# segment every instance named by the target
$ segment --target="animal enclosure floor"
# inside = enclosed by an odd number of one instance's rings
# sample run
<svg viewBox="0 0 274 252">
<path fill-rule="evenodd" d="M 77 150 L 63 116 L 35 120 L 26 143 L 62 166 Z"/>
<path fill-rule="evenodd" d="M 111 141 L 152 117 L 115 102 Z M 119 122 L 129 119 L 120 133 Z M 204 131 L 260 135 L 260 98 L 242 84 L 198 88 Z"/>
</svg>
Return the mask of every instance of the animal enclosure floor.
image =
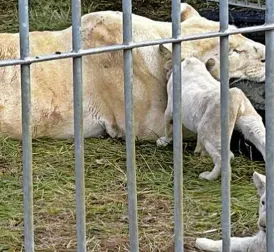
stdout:
<svg viewBox="0 0 274 252">
<path fill-rule="evenodd" d="M 75 181 L 73 151 L 73 144 L 68 141 L 47 140 L 33 141 L 33 176 L 35 239 L 35 251 L 41 251 L 50 252 L 75 251 L 76 241 L 75 222 Z M 125 142 L 108 139 L 87 139 L 85 143 L 86 214 L 88 251 L 128 251 L 128 232 L 125 158 Z M 173 189 L 172 146 L 157 150 L 155 143 L 140 142 L 136 145 L 138 205 L 140 248 L 140 252 L 165 252 L 172 251 L 173 217 Z M 220 216 L 221 212 L 220 195 L 220 180 L 212 182 L 204 181 L 198 178 L 199 173 L 212 169 L 212 160 L 207 157 L 194 157 L 192 148 L 188 146 L 184 154 L 184 220 L 186 251 L 193 251 L 193 239 L 197 237 L 220 238 Z M 0 251 L 23 251 L 23 214 L 22 185 L 21 143 L 7 139 L 0 139 Z M 242 236 L 256 232 L 257 210 L 257 199 L 255 189 L 251 182 L 252 171 L 264 172 L 264 167 L 262 163 L 252 162 L 243 157 L 236 157 L 232 163 L 232 208 L 231 212 L 232 226 L 232 234 Z M 30 5 L 30 30 L 56 30 L 66 28 L 71 24 L 71 9 L 69 0 L 31 0 Z M 170 20 L 170 0 L 133 0 L 133 13 L 164 21 Z M 0 0 L 0 32 L 18 32 L 17 5 L 17 0 Z M 108 9 L 115 10 L 121 10 L 121 0 L 96 0 L 92 1 L 82 0 L 82 13 Z M 204 1 L 188 0 L 197 7 L 209 7 Z"/>
<path fill-rule="evenodd" d="M 33 177 L 35 238 L 36 251 L 75 251 L 76 246 L 75 217 L 75 184 L 73 142 L 42 139 L 33 142 Z M 126 191 L 125 146 L 123 141 L 108 139 L 87 139 L 85 145 L 86 216 L 88 251 L 128 251 L 127 193 Z M 154 143 L 137 142 L 136 150 L 137 166 L 137 178 L 140 251 L 172 251 L 173 215 L 173 186 L 172 145 L 162 149 L 157 148 Z M 185 149 L 184 156 L 184 222 L 186 251 L 193 251 L 193 237 L 203 237 L 220 238 L 220 216 L 221 212 L 220 197 L 220 180 L 212 182 L 205 181 L 198 178 L 199 173 L 212 169 L 211 159 L 207 157 L 195 157 L 192 153 L 192 146 L 183 145 Z M 23 221 L 21 145 L 18 141 L 7 139 L 0 139 L 0 174 L 1 178 L 0 187 L 0 251 L 23 251 Z M 232 183 L 231 187 L 232 201 L 231 217 L 232 221 L 232 234 L 242 236 L 256 232 L 257 206 L 257 200 L 256 193 L 251 181 L 253 171 L 264 172 L 263 164 L 250 161 L 243 157 L 236 157 L 232 163 Z"/>
</svg>

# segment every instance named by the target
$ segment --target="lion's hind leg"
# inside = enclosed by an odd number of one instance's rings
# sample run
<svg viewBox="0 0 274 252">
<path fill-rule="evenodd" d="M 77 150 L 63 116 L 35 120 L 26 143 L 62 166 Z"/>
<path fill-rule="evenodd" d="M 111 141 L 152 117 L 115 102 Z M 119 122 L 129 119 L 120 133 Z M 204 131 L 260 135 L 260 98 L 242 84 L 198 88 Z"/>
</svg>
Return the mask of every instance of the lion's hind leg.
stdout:
<svg viewBox="0 0 274 252">
<path fill-rule="evenodd" d="M 203 145 L 197 140 L 196 146 L 194 152 L 194 154 L 198 156 L 198 155 L 203 156 L 208 156 L 208 154 L 205 149 Z"/>
<path fill-rule="evenodd" d="M 220 108 L 219 101 L 217 98 L 215 101 L 208 105 L 207 109 L 204 114 L 199 125 L 197 135 L 198 133 L 198 140 L 205 149 L 208 154 L 212 157 L 214 163 L 214 167 L 211 172 L 207 171 L 200 174 L 199 178 L 210 180 L 215 180 L 220 176 L 221 172 L 221 136 L 220 113 Z M 231 104 L 229 108 L 228 136 L 229 144 L 230 145 L 231 136 L 234 128 L 238 113 L 239 104 Z M 229 162 L 234 156 L 233 154 L 229 149 Z"/>
</svg>

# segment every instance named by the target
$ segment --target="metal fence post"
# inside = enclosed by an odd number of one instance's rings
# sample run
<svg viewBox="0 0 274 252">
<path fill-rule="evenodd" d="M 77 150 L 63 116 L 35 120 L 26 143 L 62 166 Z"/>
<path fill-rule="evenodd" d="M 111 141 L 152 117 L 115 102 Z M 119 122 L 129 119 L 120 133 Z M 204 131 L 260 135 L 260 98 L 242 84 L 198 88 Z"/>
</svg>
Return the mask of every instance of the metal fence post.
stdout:
<svg viewBox="0 0 274 252">
<path fill-rule="evenodd" d="M 175 245 L 175 252 L 184 252 L 183 225 L 183 188 L 182 157 L 182 121 L 181 88 L 181 42 L 172 43 L 172 56 L 173 78 L 173 151 L 174 173 L 174 223 Z M 181 0 L 172 0 L 172 37 L 176 39 L 180 37 L 181 33 L 181 19 L 180 15 L 181 5 Z"/>
<path fill-rule="evenodd" d="M 123 54 L 124 64 L 124 91 L 125 115 L 126 137 L 126 153 L 127 157 L 126 161 L 127 171 L 127 178 L 128 200 L 129 233 L 130 243 L 130 251 L 135 252 L 139 251 L 138 228 L 137 198 L 136 179 L 136 170 L 135 147 L 135 135 L 133 97 L 133 82 L 132 75 L 133 77 L 132 58 L 132 49 L 126 49 Z M 132 4 L 131 0 L 122 0 L 123 14 L 123 44 L 130 44 L 132 41 Z"/>
<path fill-rule="evenodd" d="M 265 93 L 265 100 L 266 106 L 265 110 L 266 128 L 266 204 L 267 210 L 266 214 L 267 222 L 267 252 L 272 252 L 274 248 L 274 152 L 273 154 L 274 148 L 274 30 L 270 30 L 272 31 L 267 31 L 265 35 L 266 39 L 266 70 Z M 274 24 L 274 5 L 273 0 L 266 0 L 266 24 Z"/>
<path fill-rule="evenodd" d="M 73 82 L 74 104 L 74 139 L 75 147 L 74 145 L 75 157 L 75 167 L 76 199 L 76 214 L 77 236 L 77 251 L 82 252 L 86 251 L 86 228 L 85 197 L 85 190 L 84 167 L 84 148 L 83 125 L 83 97 L 82 74 L 82 56 L 78 56 L 73 58 Z M 73 51 L 78 53 L 81 49 L 81 0 L 72 0 L 72 37 Z"/>
<path fill-rule="evenodd" d="M 22 110 L 22 128 L 23 170 L 23 191 L 24 213 L 24 244 L 26 252 L 34 252 L 34 238 L 33 215 L 33 192 L 32 169 L 32 141 L 31 118 L 31 99 L 30 76 L 30 64 L 21 65 L 21 88 Z M 28 0 L 18 0 L 19 10 L 19 19 L 20 41 L 20 59 L 25 60 L 29 55 L 29 25 Z"/>
<path fill-rule="evenodd" d="M 229 102 L 229 65 L 228 60 L 229 42 L 228 44 L 229 36 L 224 36 L 220 38 L 220 70 L 221 92 L 221 157 L 221 173 L 222 207 L 222 233 L 223 245 L 222 252 L 230 252 L 230 238 L 231 234 L 230 219 L 230 187 L 231 171 L 229 155 L 230 149 L 230 143 L 228 135 L 229 134 L 228 130 Z M 220 31 L 225 32 L 228 28 L 228 0 L 222 0 L 219 7 L 220 23 Z"/>
</svg>

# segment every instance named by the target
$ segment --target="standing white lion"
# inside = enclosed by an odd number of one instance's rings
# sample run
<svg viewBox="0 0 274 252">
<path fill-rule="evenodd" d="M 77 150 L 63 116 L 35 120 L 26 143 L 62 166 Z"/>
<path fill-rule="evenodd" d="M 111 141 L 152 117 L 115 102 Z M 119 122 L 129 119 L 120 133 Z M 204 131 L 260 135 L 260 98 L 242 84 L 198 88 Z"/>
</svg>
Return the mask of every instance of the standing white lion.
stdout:
<svg viewBox="0 0 274 252">
<path fill-rule="evenodd" d="M 185 128 L 197 134 L 197 140 L 198 144 L 196 150 L 207 153 L 212 157 L 214 164 L 214 168 L 211 172 L 207 171 L 200 174 L 200 178 L 211 180 L 217 179 L 220 175 L 221 171 L 221 161 L 220 106 L 220 82 L 214 79 L 209 72 L 215 65 L 215 59 L 209 59 L 205 64 L 196 58 L 187 58 L 181 63 L 182 69 L 181 75 L 182 89 L 182 122 Z M 229 140 L 230 140 L 234 127 L 242 131 L 246 139 L 250 140 L 254 144 L 265 158 L 265 128 L 261 117 L 257 112 L 241 90 L 237 88 L 231 88 L 229 91 L 229 98 L 230 102 L 229 111 Z M 158 139 L 156 144 L 159 146 L 167 145 L 172 139 L 173 90 L 173 78 L 172 73 L 167 83 L 168 102 L 165 114 L 165 136 Z M 171 52 L 163 46 L 160 46 L 160 50 L 168 63 L 171 58 Z M 230 151 L 230 159 L 233 155 Z"/>
</svg>

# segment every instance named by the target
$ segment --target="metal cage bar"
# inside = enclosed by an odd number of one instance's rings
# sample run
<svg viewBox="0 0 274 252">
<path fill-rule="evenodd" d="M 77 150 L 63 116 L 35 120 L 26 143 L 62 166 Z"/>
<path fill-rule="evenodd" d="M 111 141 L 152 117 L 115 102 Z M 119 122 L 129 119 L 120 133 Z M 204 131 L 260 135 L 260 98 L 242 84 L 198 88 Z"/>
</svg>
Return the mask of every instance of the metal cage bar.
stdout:
<svg viewBox="0 0 274 252">
<path fill-rule="evenodd" d="M 87 49 L 83 49 L 78 52 L 65 52 L 56 54 L 44 55 L 39 56 L 29 57 L 23 60 L 23 59 L 0 60 L 0 67 L 4 66 L 17 65 L 27 64 L 60 59 L 71 58 L 79 56 L 83 56 L 97 54 L 101 53 L 121 50 L 137 48 L 169 43 L 177 42 L 181 42 L 195 40 L 210 38 L 219 37 L 223 37 L 229 35 L 237 34 L 242 33 L 242 34 L 256 32 L 268 31 L 274 29 L 274 24 L 265 24 L 267 25 L 262 25 L 250 27 L 240 28 L 228 31 L 220 32 L 208 32 L 200 34 L 190 35 L 181 37 L 177 39 L 172 38 L 160 39 L 148 41 L 136 42 L 132 42 L 129 44 L 121 44 Z"/>
<path fill-rule="evenodd" d="M 21 90 L 22 112 L 22 148 L 23 152 L 22 156 L 23 162 L 23 194 L 24 216 L 24 244 L 26 252 L 34 252 L 34 237 L 33 214 L 33 191 L 32 168 L 32 141 L 31 118 L 31 102 L 30 79 L 30 64 L 26 64 L 21 66 Z M 19 20 L 20 42 L 20 56 L 21 60 L 25 60 L 29 55 L 29 25 L 28 0 L 18 0 L 19 10 Z"/>
<path fill-rule="evenodd" d="M 74 142 L 75 164 L 75 173 L 76 195 L 76 214 L 77 236 L 77 252 L 86 252 L 86 225 L 85 218 L 86 220 L 85 205 L 85 190 L 84 167 L 84 148 L 83 125 L 83 96 L 82 73 L 82 56 L 78 56 L 73 58 L 73 84 L 74 106 Z M 72 46 L 74 52 L 79 52 L 81 49 L 81 0 L 72 0 Z"/>
<path fill-rule="evenodd" d="M 274 152 L 273 154 L 274 146 L 274 113 L 273 115 L 274 107 L 274 30 L 266 32 L 265 36 L 266 40 L 266 70 L 265 93 L 265 99 L 266 107 L 265 111 L 266 127 L 266 205 L 267 209 L 266 213 L 267 233 L 266 237 L 267 247 L 267 252 L 272 252 L 274 247 Z M 274 5 L 273 0 L 266 0 L 266 23 L 274 24 Z"/>
<path fill-rule="evenodd" d="M 231 5 L 242 7 L 244 7 L 256 9 L 263 9 L 261 10 L 265 9 L 265 4 L 262 4 L 260 0 L 254 1 L 252 2 L 244 0 L 230 0 L 227 2 Z M 218 2 L 218 3 L 221 1 L 217 0 L 206 0 L 209 1 L 214 2 Z"/>
<path fill-rule="evenodd" d="M 182 172 L 182 123 L 181 88 L 181 41 L 172 43 L 172 57 L 173 79 L 173 156 L 174 178 L 174 224 L 175 246 L 175 252 L 184 252 L 183 231 L 183 190 L 182 183 L 183 185 Z M 181 34 L 181 27 L 180 23 L 181 19 L 180 14 L 181 4 L 181 0 L 172 0 L 172 37 L 177 40 Z"/>
<path fill-rule="evenodd" d="M 220 71 L 221 93 L 221 155 L 221 180 L 222 202 L 222 252 L 230 252 L 230 236 L 231 232 L 230 221 L 230 181 L 231 175 L 230 160 L 229 156 L 230 152 L 230 146 L 229 135 L 233 133 L 229 131 L 228 127 L 229 107 L 229 81 L 228 62 L 229 36 L 225 36 L 220 38 Z M 228 29 L 228 0 L 222 0 L 219 7 L 220 23 L 220 31 L 224 31 Z"/>
<path fill-rule="evenodd" d="M 125 114 L 126 138 L 126 153 L 127 179 L 128 201 L 129 232 L 130 246 L 130 252 L 139 252 L 138 227 L 137 199 L 136 178 L 136 169 L 135 146 L 135 134 L 134 117 L 133 94 L 133 78 L 132 55 L 132 49 L 125 49 L 123 55 L 124 81 L 124 92 Z M 132 4 L 131 0 L 122 0 L 123 16 L 123 44 L 126 45 L 130 44 L 132 41 Z"/>
</svg>

